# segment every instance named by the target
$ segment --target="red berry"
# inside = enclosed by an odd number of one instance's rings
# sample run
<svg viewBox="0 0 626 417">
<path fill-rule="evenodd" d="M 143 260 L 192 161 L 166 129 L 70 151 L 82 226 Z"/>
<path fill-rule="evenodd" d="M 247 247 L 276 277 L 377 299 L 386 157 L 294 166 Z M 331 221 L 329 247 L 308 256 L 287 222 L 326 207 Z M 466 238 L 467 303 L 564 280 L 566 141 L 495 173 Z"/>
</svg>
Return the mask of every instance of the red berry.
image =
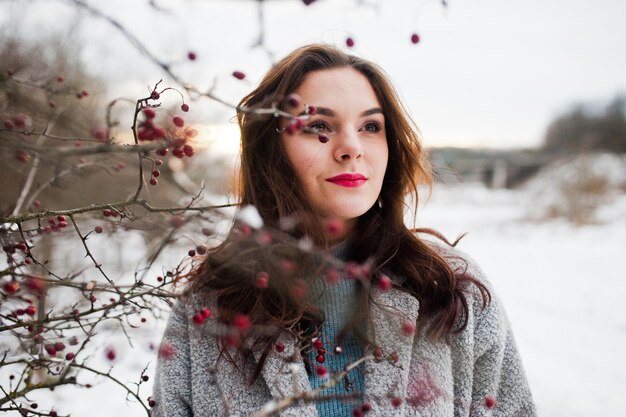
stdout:
<svg viewBox="0 0 626 417">
<path fill-rule="evenodd" d="M 103 228 L 100 226 L 96 226 L 94 229 L 95 232 L 98 233 L 98 234 L 103 232 Z"/>
<path fill-rule="evenodd" d="M 354 408 L 352 412 L 353 417 L 363 417 L 364 415 L 364 414 L 361 408 Z"/>
<path fill-rule="evenodd" d="M 328 222 L 326 229 L 329 234 L 334 235 L 339 234 L 343 232 L 345 228 L 344 222 L 340 220 L 336 219 L 333 219 Z"/>
<path fill-rule="evenodd" d="M 354 42 L 353 38 L 349 37 L 346 40 L 346 46 L 350 48 L 352 48 L 354 46 Z"/>
<path fill-rule="evenodd" d="M 245 77 L 246 76 L 244 72 L 240 71 L 234 71 L 232 74 L 232 76 L 239 80 L 243 80 Z"/>
<path fill-rule="evenodd" d="M 154 186 L 156 186 L 158 184 L 158 180 L 156 178 L 152 177 L 149 181 L 150 184 Z"/>
<path fill-rule="evenodd" d="M 325 134 L 319 134 L 318 136 L 318 140 L 322 143 L 328 143 L 329 141 L 329 137 Z"/>
<path fill-rule="evenodd" d="M 340 275 L 339 271 L 335 268 L 334 267 L 330 267 L 326 272 L 326 281 L 330 284 L 336 284 L 340 279 Z"/>
<path fill-rule="evenodd" d="M 116 358 L 116 353 L 114 349 L 110 347 L 106 349 L 105 354 L 106 358 L 111 361 L 115 360 Z"/>
<path fill-rule="evenodd" d="M 166 148 L 161 148 L 156 151 L 156 154 L 160 156 L 164 156 L 167 155 L 168 151 L 168 149 Z"/>
<path fill-rule="evenodd" d="M 60 342 L 56 342 L 54 345 L 56 350 L 59 351 L 59 352 L 64 350 L 65 348 L 65 347 L 64 343 Z"/>
<path fill-rule="evenodd" d="M 366 402 L 361 406 L 361 410 L 365 413 L 366 413 L 372 410 L 372 407 L 370 403 Z"/>
<path fill-rule="evenodd" d="M 391 288 L 392 284 L 392 282 L 390 278 L 386 275 L 382 274 L 379 279 L 377 285 L 377 286 L 380 290 L 385 291 Z"/>
<path fill-rule="evenodd" d="M 204 316 L 200 313 L 196 313 L 193 317 L 193 319 L 194 323 L 199 325 L 203 324 L 205 320 Z"/>
<path fill-rule="evenodd" d="M 316 375 L 320 378 L 325 378 L 328 374 L 328 372 L 326 368 L 322 365 L 321 365 L 316 368 Z"/>
<path fill-rule="evenodd" d="M 317 112 L 317 107 L 315 106 L 308 106 L 307 109 L 307 113 L 310 115 L 315 115 Z"/>
<path fill-rule="evenodd" d="M 57 220 L 61 222 L 62 221 L 66 221 L 66 217 L 63 215 L 58 215 L 57 218 Z"/>
<path fill-rule="evenodd" d="M 192 257 L 196 255 L 196 253 L 194 249 L 188 251 L 188 256 Z"/>
<path fill-rule="evenodd" d="M 380 348 L 376 348 L 375 350 L 374 348 L 373 354 L 376 359 L 378 359 L 382 358 L 383 354 L 382 349 Z"/>
<path fill-rule="evenodd" d="M 189 51 L 187 55 L 188 59 L 192 61 L 196 60 L 197 58 L 197 56 L 195 52 L 191 51 Z"/>
<path fill-rule="evenodd" d="M 15 294 L 19 289 L 19 283 L 15 282 L 8 282 L 4 284 L 4 291 L 11 295 Z"/>
<path fill-rule="evenodd" d="M 492 396 L 489 396 L 485 397 L 485 406 L 489 409 L 493 409 L 496 405 L 496 399 Z"/>
<path fill-rule="evenodd" d="M 257 288 L 262 289 L 264 289 L 268 288 L 269 282 L 269 274 L 266 272 L 260 272 L 257 277 L 256 284 Z"/>
<path fill-rule="evenodd" d="M 141 378 L 143 382 L 147 382 L 149 380 L 149 376 L 147 375 L 143 375 Z"/>
<path fill-rule="evenodd" d="M 416 329 L 416 327 L 414 323 L 410 322 L 405 322 L 404 324 L 403 322 L 402 329 L 403 333 L 407 336 L 410 336 L 414 334 Z"/>
<path fill-rule="evenodd" d="M 192 146 L 187 144 L 183 146 L 183 150 L 184 154 L 188 157 L 192 157 L 194 154 L 194 150 Z"/>
<path fill-rule="evenodd" d="M 49 355 L 51 356 L 55 356 L 57 352 L 57 351 L 55 348 L 54 344 L 46 344 L 45 343 L 44 348 Z"/>
<path fill-rule="evenodd" d="M 153 178 L 154 176 L 155 178 L 160 176 L 160 171 L 155 169 L 156 170 L 153 170 L 151 174 L 152 174 Z"/>
<path fill-rule="evenodd" d="M 155 90 L 154 89 L 151 93 L 151 94 L 150 98 L 154 100 L 158 100 L 160 97 L 160 93 Z"/>
<path fill-rule="evenodd" d="M 314 338 L 312 341 L 313 347 L 316 349 L 323 349 L 323 343 L 321 339 L 319 338 Z"/>
<path fill-rule="evenodd" d="M 56 411 L 52 410 L 51 410 L 49 414 L 50 416 L 51 417 L 58 417 L 58 415 Z"/>
<path fill-rule="evenodd" d="M 398 362 L 399 358 L 398 353 L 396 352 L 392 352 L 389 358 L 390 362 L 395 364 L 396 363 Z"/>
<path fill-rule="evenodd" d="M 278 342 L 277 344 L 276 342 L 275 348 L 278 353 L 280 353 L 284 352 L 285 348 L 284 344 L 282 342 Z"/>
<path fill-rule="evenodd" d="M 75 356 L 76 355 L 72 352 L 68 352 L 65 356 L 65 359 L 69 361 L 73 360 Z"/>
<path fill-rule="evenodd" d="M 321 354 L 320 354 L 316 356 L 316 361 L 319 363 L 324 363 L 325 361 L 325 356 Z"/>
<path fill-rule="evenodd" d="M 150 107 L 146 107 L 148 108 L 144 108 L 142 111 L 144 115 L 147 119 L 153 119 L 156 115 L 156 113 L 154 109 Z"/>
<path fill-rule="evenodd" d="M 155 127 L 152 129 L 154 138 L 159 139 L 165 138 L 166 134 L 166 132 L 163 128 L 159 127 Z"/>
<path fill-rule="evenodd" d="M 155 407 L 156 403 L 156 401 L 151 397 L 149 397 L 148 400 L 148 404 L 151 408 Z"/>
<path fill-rule="evenodd" d="M 64 228 L 68 226 L 68 223 L 64 221 L 60 221 L 58 224 L 59 229 L 60 228 Z"/>
<path fill-rule="evenodd" d="M 205 319 L 209 319 L 210 318 L 212 313 L 210 309 L 206 307 L 200 311 L 200 313 Z"/>
<path fill-rule="evenodd" d="M 235 314 L 234 318 L 232 323 L 235 328 L 242 332 L 247 332 L 251 327 L 251 322 L 248 316 L 241 314 Z"/>
<path fill-rule="evenodd" d="M 188 112 L 189 110 L 189 105 L 185 103 L 184 102 L 181 106 L 181 110 L 184 112 Z"/>
<path fill-rule="evenodd" d="M 419 43 L 420 39 L 419 35 L 417 33 L 413 33 L 411 36 L 411 41 L 414 45 L 415 44 Z"/>
<path fill-rule="evenodd" d="M 399 408 L 402 404 L 402 399 L 398 397 L 393 397 L 391 401 L 391 405 L 395 408 Z"/>
<path fill-rule="evenodd" d="M 13 122 L 16 127 L 23 128 L 26 126 L 27 120 L 25 115 L 24 114 L 20 114 L 18 115 L 12 119 Z"/>
<path fill-rule="evenodd" d="M 32 316 L 34 316 L 36 312 L 36 310 L 34 306 L 30 305 L 26 307 L 24 311 L 27 315 Z"/>
<path fill-rule="evenodd" d="M 29 153 L 23 150 L 18 150 L 16 153 L 16 158 L 21 162 L 28 162 L 30 159 L 31 158 Z"/>
<path fill-rule="evenodd" d="M 207 247 L 203 245 L 199 245 L 196 247 L 196 251 L 199 255 L 203 255 L 206 254 L 207 250 Z"/>
<path fill-rule="evenodd" d="M 106 141 L 106 140 L 108 136 L 108 132 L 106 128 L 100 127 L 102 128 L 97 128 L 92 130 L 92 136 L 99 141 Z"/>
<path fill-rule="evenodd" d="M 183 127 L 185 123 L 183 118 L 182 118 L 179 116 L 175 116 L 173 119 L 173 123 L 178 127 Z"/>
<path fill-rule="evenodd" d="M 300 106 L 301 101 L 300 97 L 296 94 L 289 94 L 285 100 L 288 106 L 294 108 L 296 108 Z"/>
</svg>

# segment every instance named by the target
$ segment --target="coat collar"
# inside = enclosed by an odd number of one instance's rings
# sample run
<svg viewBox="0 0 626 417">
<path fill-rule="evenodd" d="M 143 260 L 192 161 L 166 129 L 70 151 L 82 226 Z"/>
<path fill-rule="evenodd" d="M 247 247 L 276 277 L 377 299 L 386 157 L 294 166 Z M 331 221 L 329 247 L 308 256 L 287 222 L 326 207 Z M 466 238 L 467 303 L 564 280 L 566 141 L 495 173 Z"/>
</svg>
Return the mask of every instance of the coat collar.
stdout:
<svg viewBox="0 0 626 417">
<path fill-rule="evenodd" d="M 405 292 L 395 288 L 384 291 L 372 288 L 372 300 L 370 305 L 373 328 L 368 328 L 368 336 L 376 339 L 386 358 L 394 352 L 398 355 L 398 362 L 394 364 L 385 359 L 379 362 L 369 361 L 365 363 L 365 400 L 374 406 L 374 415 L 401 416 L 404 412 L 404 404 L 397 408 L 392 407 L 391 400 L 394 396 L 404 397 L 406 392 L 410 362 L 412 353 L 413 337 L 403 334 L 402 327 L 405 322 L 417 323 L 419 303 L 416 298 Z M 296 393 L 310 391 L 311 387 L 301 355 L 294 355 L 295 341 L 290 334 L 283 332 L 278 340 L 286 346 L 284 352 L 280 353 L 273 350 L 269 353 L 262 371 L 262 375 L 274 400 L 279 401 Z M 312 417 L 317 415 L 315 403 L 308 403 L 296 408 L 289 408 L 282 412 L 280 416 Z M 258 362 L 261 358 L 261 354 L 255 351 L 254 356 Z M 372 354 L 372 350 L 366 350 L 365 354 Z M 296 361 L 290 361 L 293 356 Z"/>
</svg>

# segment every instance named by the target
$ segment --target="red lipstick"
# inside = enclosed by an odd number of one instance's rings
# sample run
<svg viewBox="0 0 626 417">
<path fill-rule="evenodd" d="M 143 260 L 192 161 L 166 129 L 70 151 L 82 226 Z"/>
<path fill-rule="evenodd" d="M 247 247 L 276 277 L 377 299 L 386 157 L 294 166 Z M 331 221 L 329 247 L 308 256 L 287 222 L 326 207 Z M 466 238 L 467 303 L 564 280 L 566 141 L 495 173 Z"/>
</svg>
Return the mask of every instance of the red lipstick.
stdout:
<svg viewBox="0 0 626 417">
<path fill-rule="evenodd" d="M 344 173 L 326 179 L 326 181 L 330 182 L 334 184 L 346 187 L 358 187 L 362 185 L 367 181 L 367 177 L 362 174 L 358 173 Z"/>
</svg>

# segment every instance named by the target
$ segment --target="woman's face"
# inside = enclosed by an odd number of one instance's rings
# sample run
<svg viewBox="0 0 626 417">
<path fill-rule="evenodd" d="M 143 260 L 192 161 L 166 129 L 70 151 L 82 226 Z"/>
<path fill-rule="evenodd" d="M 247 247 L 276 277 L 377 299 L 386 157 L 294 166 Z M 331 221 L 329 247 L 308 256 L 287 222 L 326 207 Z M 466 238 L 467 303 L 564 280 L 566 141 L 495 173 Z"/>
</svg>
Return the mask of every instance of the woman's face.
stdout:
<svg viewBox="0 0 626 417">
<path fill-rule="evenodd" d="M 346 67 L 312 72 L 307 75 L 301 85 L 293 92 L 301 98 L 301 104 L 290 112 L 294 115 L 303 115 L 305 105 L 316 106 L 317 113 L 304 122 L 306 126 L 326 135 L 330 140 L 326 143 L 320 143 L 317 134 L 303 131 L 293 134 L 283 131 L 281 141 L 297 177 L 316 215 L 324 227 L 338 220 L 345 222 L 344 233 L 331 235 L 335 240 L 343 238 L 354 227 L 356 220 L 376 203 L 381 190 L 388 159 L 388 149 L 383 110 L 368 79 L 354 69 Z"/>
</svg>

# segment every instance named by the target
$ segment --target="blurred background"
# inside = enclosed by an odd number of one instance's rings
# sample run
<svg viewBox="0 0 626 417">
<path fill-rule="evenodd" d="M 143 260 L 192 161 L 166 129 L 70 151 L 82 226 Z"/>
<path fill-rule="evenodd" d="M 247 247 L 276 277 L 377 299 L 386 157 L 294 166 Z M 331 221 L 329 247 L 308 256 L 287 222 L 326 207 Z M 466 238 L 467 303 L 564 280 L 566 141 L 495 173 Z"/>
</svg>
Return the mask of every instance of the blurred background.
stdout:
<svg viewBox="0 0 626 417">
<path fill-rule="evenodd" d="M 298 46 L 316 42 L 333 44 L 378 63 L 391 77 L 429 148 L 438 182 L 428 200 L 426 189 L 416 218 L 407 212 L 407 222 L 439 230 L 450 239 L 467 232 L 459 247 L 475 258 L 489 276 L 507 309 L 541 416 L 625 416 L 626 369 L 622 354 L 626 349 L 626 275 L 622 267 L 626 243 L 626 2 L 620 0 L 432 1 L 400 0 L 167 0 L 99 1 L 59 0 L 0 0 L 0 120 L 29 125 L 44 125 L 54 112 L 56 133 L 68 137 L 85 135 L 97 138 L 106 121 L 108 103 L 119 98 L 131 100 L 111 112 L 119 123 L 110 134 L 119 141 L 130 141 L 134 99 L 146 96 L 157 82 L 180 89 L 180 81 L 221 98 L 226 105 L 199 95 L 186 98 L 191 108 L 185 119 L 194 130 L 195 157 L 184 162 L 173 158 L 167 161 L 159 188 L 150 197 L 160 203 L 179 203 L 202 183 L 215 202 L 230 202 L 230 188 L 236 167 L 238 136 L 233 105 L 256 85 L 273 63 Z M 35 178 L 39 185 L 56 176 L 37 196 L 49 208 L 67 208 L 94 202 L 121 199 L 134 189 L 133 156 L 117 156 L 82 166 L 79 175 L 74 162 L 44 164 Z M 41 396 L 55 403 L 71 403 L 72 415 L 142 415 L 109 385 L 85 395 L 83 402 L 62 389 Z M 0 210 L 7 214 L 14 206 L 28 173 L 14 147 L 1 147 Z M 121 250 L 115 267 L 132 275 L 155 231 L 147 228 L 133 244 L 136 251 Z M 175 94 L 162 97 L 164 110 L 174 115 L 181 100 Z M 96 411 L 89 399 L 103 394 L 119 399 Z M 136 352 L 128 348 L 129 370 L 137 366 L 132 360 L 152 355 L 147 349 Z M 182 243 L 179 252 L 159 260 L 163 265 L 176 264 L 186 249 Z M 159 341 L 160 321 L 147 339 Z M 7 82 L 13 76 L 39 86 Z M 106 249 L 116 240 L 113 236 L 99 243 Z M 52 96 L 61 86 L 71 94 Z M 242 81 L 232 76 L 235 70 L 246 74 Z M 65 262 L 71 262 L 71 253 L 64 246 Z M 163 70 L 164 66 L 177 76 L 175 80 Z"/>
</svg>

